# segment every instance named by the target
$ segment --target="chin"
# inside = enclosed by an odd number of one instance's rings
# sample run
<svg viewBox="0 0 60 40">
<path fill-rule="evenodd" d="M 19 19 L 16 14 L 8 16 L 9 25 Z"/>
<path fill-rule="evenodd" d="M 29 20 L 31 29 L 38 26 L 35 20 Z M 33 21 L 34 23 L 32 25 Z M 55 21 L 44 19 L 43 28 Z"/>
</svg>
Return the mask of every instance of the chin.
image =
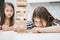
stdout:
<svg viewBox="0 0 60 40">
<path fill-rule="evenodd" d="M 11 16 L 8 16 L 8 18 L 11 18 Z"/>
</svg>

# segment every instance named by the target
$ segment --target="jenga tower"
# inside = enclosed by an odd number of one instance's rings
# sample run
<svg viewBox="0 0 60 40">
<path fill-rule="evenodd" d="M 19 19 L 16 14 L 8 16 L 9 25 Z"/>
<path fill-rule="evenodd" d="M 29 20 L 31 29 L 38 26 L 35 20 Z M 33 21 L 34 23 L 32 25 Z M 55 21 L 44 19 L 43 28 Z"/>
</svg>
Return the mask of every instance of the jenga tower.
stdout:
<svg viewBox="0 0 60 40">
<path fill-rule="evenodd" d="M 26 23 L 27 20 L 26 13 L 27 15 L 26 10 L 26 1 L 28 0 L 17 0 L 17 1 L 16 5 L 17 3 L 16 11 L 16 24 L 18 24 L 21 29 L 23 29 L 27 28 Z"/>
</svg>

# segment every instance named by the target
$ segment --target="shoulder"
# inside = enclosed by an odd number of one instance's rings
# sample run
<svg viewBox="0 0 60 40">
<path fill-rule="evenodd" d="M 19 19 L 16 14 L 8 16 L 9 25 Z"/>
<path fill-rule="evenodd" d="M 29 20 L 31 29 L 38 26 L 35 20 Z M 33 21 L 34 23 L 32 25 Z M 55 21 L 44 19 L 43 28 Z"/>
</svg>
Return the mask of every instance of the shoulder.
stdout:
<svg viewBox="0 0 60 40">
<path fill-rule="evenodd" d="M 33 25 L 32 21 L 27 21 L 27 29 L 31 29 Z"/>
<path fill-rule="evenodd" d="M 60 22 L 53 22 L 52 25 L 57 26 L 59 26 L 60 24 Z"/>
<path fill-rule="evenodd" d="M 60 20 L 56 19 L 54 19 L 52 25 L 57 26 L 59 26 L 60 24 Z"/>
</svg>

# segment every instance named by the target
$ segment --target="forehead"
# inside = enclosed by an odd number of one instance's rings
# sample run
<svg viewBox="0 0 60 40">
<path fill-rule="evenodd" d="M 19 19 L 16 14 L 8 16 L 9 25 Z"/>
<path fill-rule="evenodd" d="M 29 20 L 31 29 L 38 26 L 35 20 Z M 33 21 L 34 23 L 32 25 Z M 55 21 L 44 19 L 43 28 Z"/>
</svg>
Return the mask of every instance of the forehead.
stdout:
<svg viewBox="0 0 60 40">
<path fill-rule="evenodd" d="M 13 9 L 11 5 L 6 4 L 5 7 L 5 9 Z"/>
<path fill-rule="evenodd" d="M 41 21 L 41 19 L 37 17 L 36 18 L 35 16 L 34 21 Z"/>
<path fill-rule="evenodd" d="M 34 21 L 44 21 L 46 19 L 36 17 L 35 16 Z"/>
</svg>

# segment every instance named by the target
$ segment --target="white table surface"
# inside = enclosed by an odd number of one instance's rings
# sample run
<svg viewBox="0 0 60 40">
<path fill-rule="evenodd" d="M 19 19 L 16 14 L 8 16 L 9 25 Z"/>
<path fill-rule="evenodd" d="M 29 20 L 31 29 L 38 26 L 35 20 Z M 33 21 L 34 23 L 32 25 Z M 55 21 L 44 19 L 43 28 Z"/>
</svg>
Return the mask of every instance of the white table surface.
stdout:
<svg viewBox="0 0 60 40">
<path fill-rule="evenodd" d="M 38 34 L 30 33 L 24 33 L 26 34 L 17 33 L 13 31 L 0 31 L 0 40 L 60 40 L 60 33 L 36 33 Z"/>
</svg>

